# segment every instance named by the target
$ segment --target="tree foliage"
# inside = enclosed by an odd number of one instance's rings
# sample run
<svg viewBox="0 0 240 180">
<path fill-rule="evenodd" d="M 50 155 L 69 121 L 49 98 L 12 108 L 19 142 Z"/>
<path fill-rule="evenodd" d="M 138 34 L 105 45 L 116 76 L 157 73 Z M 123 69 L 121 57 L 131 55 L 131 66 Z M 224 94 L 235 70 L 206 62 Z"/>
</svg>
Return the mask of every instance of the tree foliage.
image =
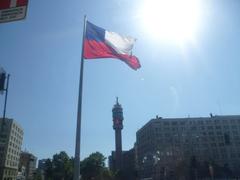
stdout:
<svg viewBox="0 0 240 180">
<path fill-rule="evenodd" d="M 46 167 L 45 172 L 45 179 L 48 180 L 52 180 L 53 179 L 52 175 L 53 177 L 53 168 L 51 159 L 47 159 L 45 165 L 46 166 L 45 169 Z"/>
<path fill-rule="evenodd" d="M 73 160 L 68 156 L 66 152 L 62 151 L 58 154 L 53 155 L 53 156 L 52 160 L 48 159 L 47 159 L 46 163 L 45 178 L 47 180 L 72 180 L 73 178 Z"/>
<path fill-rule="evenodd" d="M 42 180 L 41 172 L 37 170 L 34 174 L 33 176 L 33 180 Z"/>
<path fill-rule="evenodd" d="M 52 163 L 53 167 L 53 179 L 56 180 L 71 180 L 73 176 L 73 168 L 72 164 L 73 164 L 71 160 L 67 154 L 67 153 L 62 151 L 58 154 L 55 154 L 53 157 Z"/>
<path fill-rule="evenodd" d="M 74 159 L 69 157 L 66 152 L 63 151 L 58 154 L 53 155 L 52 161 L 51 158 L 47 160 L 45 166 L 46 164 L 45 175 L 45 180 L 71 180 L 73 179 Z M 80 173 L 81 171 L 82 180 L 111 180 L 115 179 L 112 177 L 114 177 L 113 173 L 108 170 L 108 168 L 106 168 L 105 163 L 106 158 L 100 153 L 99 152 L 95 152 L 90 155 L 82 161 L 81 162 L 81 168 Z"/>
<path fill-rule="evenodd" d="M 110 180 L 113 178 L 113 174 L 105 167 L 105 161 L 106 159 L 101 153 L 97 152 L 96 153 L 92 153 L 89 157 L 85 158 L 81 163 L 81 171 L 82 179 L 85 180 L 92 180 L 90 179 L 99 180 Z"/>
</svg>

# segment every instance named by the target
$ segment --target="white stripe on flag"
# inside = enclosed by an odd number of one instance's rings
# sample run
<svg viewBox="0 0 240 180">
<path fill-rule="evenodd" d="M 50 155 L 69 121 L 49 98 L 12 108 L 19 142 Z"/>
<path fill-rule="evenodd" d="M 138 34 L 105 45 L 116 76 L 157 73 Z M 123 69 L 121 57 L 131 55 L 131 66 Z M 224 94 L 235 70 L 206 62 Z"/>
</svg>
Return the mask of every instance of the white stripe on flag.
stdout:
<svg viewBox="0 0 240 180">
<path fill-rule="evenodd" d="M 112 47 L 116 52 L 120 54 L 124 54 L 131 55 L 131 51 L 132 51 L 134 43 L 136 40 L 137 39 L 128 36 L 124 36 L 120 35 L 117 33 L 113 32 L 105 31 L 105 40 L 106 44 Z"/>
<path fill-rule="evenodd" d="M 17 6 L 17 0 L 11 0 L 10 7 L 12 8 Z"/>
</svg>

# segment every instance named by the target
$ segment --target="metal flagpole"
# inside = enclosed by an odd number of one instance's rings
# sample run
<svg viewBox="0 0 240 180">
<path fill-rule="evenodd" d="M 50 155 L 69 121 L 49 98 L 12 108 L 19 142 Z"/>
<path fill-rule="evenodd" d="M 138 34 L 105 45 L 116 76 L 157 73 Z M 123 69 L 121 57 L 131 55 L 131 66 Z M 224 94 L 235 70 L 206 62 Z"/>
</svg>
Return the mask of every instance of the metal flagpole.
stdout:
<svg viewBox="0 0 240 180">
<path fill-rule="evenodd" d="M 82 46 L 81 63 L 80 73 L 79 88 L 78 105 L 77 115 L 77 119 L 76 136 L 75 154 L 74 167 L 74 180 L 79 180 L 80 178 L 80 152 L 81 134 L 81 123 L 82 105 L 82 100 L 83 82 L 83 77 L 84 63 L 84 59 L 83 55 L 84 51 L 84 42 L 86 31 L 86 21 L 87 19 L 85 14 L 84 19 L 84 24 L 82 42 Z"/>
</svg>

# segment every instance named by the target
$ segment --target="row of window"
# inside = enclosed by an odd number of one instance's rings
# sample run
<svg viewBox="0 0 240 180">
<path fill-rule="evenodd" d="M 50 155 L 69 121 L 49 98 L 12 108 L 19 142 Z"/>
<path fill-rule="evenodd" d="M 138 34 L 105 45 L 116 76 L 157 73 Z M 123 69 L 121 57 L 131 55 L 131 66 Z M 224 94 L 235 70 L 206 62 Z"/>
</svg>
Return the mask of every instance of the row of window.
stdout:
<svg viewBox="0 0 240 180">
<path fill-rule="evenodd" d="M 188 131 L 205 130 L 227 130 L 232 129 L 233 131 L 236 130 L 234 131 L 240 130 L 240 125 L 236 126 L 234 125 L 230 126 L 224 125 L 226 126 L 189 126 L 191 127 L 183 126 L 176 126 L 178 127 L 170 126 L 172 127 L 166 126 L 167 127 L 163 126 L 155 126 L 155 131 L 184 131 Z M 151 133 L 151 131 L 148 132 Z"/>
<path fill-rule="evenodd" d="M 17 144 L 12 142 L 11 140 L 9 143 L 10 148 L 11 147 L 17 149 L 19 149 L 21 144 Z"/>
<path fill-rule="evenodd" d="M 6 162 L 6 166 L 15 167 L 19 166 L 18 165 L 18 161 L 8 160 Z"/>
<path fill-rule="evenodd" d="M 5 171 L 4 169 L 4 174 L 5 178 L 7 176 L 16 176 L 17 171 L 11 170 L 6 169 Z"/>
<path fill-rule="evenodd" d="M 10 136 L 10 140 L 14 142 L 15 143 L 19 144 L 20 145 L 23 138 L 22 137 L 22 136 L 19 138 L 12 136 Z"/>
<path fill-rule="evenodd" d="M 12 155 L 8 154 L 7 156 L 9 160 L 13 160 L 18 161 L 19 157 L 17 156 Z"/>
<path fill-rule="evenodd" d="M 174 121 L 166 119 L 164 120 L 157 121 L 154 123 L 158 124 L 162 124 L 166 126 L 170 125 L 174 126 L 181 125 L 191 125 L 196 124 L 196 125 L 213 124 L 240 124 L 240 118 L 238 119 L 218 119 L 212 120 L 214 119 L 201 120 L 197 119 L 193 120 L 184 119 L 186 120 L 180 120 Z"/>
<path fill-rule="evenodd" d="M 18 133 L 23 134 L 23 130 L 19 128 L 16 124 L 13 123 L 13 129 L 15 129 Z"/>
<path fill-rule="evenodd" d="M 8 154 L 12 154 L 18 156 L 19 156 L 20 152 L 20 150 L 17 150 L 9 147 L 8 152 Z"/>
</svg>

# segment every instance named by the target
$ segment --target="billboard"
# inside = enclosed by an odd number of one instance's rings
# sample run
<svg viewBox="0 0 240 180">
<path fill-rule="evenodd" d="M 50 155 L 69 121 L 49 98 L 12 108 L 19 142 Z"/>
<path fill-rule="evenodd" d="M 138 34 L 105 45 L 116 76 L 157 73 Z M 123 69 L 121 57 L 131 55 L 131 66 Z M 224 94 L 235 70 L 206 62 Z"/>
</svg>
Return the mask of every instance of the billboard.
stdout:
<svg viewBox="0 0 240 180">
<path fill-rule="evenodd" d="M 26 16 L 27 8 L 28 4 L 28 0 L 0 0 L 0 23 L 3 23 L 13 21 L 21 20 L 25 18 Z"/>
</svg>

